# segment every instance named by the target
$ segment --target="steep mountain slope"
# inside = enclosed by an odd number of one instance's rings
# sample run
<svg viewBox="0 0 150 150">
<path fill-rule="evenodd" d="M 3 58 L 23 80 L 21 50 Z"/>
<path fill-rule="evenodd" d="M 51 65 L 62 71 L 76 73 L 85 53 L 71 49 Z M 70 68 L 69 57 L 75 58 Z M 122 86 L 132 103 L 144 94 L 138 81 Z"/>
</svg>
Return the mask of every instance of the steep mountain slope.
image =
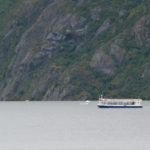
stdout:
<svg viewBox="0 0 150 150">
<path fill-rule="evenodd" d="M 96 99 L 101 91 L 106 95 L 112 97 L 141 97 L 145 99 L 150 99 L 150 59 L 150 13 L 148 0 L 143 1 L 137 0 L 130 1 L 128 0 L 116 0 L 112 1 L 108 0 L 74 0 L 70 1 L 64 0 L 9 0 L 0 0 L 0 17 L 2 22 L 0 26 L 1 30 L 0 35 L 0 100 L 23 100 L 27 99 L 36 100 L 63 100 Z"/>
</svg>

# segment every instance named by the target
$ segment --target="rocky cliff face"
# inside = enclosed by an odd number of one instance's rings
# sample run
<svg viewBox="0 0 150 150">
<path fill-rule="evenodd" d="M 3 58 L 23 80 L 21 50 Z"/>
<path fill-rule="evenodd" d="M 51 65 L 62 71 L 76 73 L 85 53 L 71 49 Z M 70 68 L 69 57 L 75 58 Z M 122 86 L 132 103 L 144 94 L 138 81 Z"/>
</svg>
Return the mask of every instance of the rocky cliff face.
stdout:
<svg viewBox="0 0 150 150">
<path fill-rule="evenodd" d="M 148 9 L 143 16 L 138 15 L 142 10 L 138 8 L 146 9 L 147 2 L 135 2 L 129 3 L 125 1 L 121 4 L 116 2 L 114 4 L 102 1 L 90 1 L 79 0 L 75 1 L 59 0 L 47 0 L 25 1 L 18 3 L 10 9 L 14 10 L 16 6 L 19 6 L 17 12 L 13 12 L 16 17 L 11 19 L 7 22 L 7 27 L 1 35 L 2 38 L 0 43 L 1 51 L 0 57 L 2 62 L 0 68 L 2 68 L 0 82 L 0 100 L 23 100 L 27 99 L 34 100 L 66 100 L 70 99 L 74 100 L 81 99 L 93 99 L 97 97 L 100 91 L 104 91 L 108 96 L 123 96 L 127 97 L 131 96 L 135 96 L 137 91 L 142 91 L 140 87 L 141 85 L 143 90 L 148 87 L 149 75 L 148 71 L 149 61 L 149 49 L 150 45 L 149 36 L 149 25 L 150 19 Z M 145 93 L 145 98 L 150 97 L 149 93 Z M 144 92 L 138 93 L 144 97 Z M 131 19 L 136 17 L 136 19 Z"/>
</svg>

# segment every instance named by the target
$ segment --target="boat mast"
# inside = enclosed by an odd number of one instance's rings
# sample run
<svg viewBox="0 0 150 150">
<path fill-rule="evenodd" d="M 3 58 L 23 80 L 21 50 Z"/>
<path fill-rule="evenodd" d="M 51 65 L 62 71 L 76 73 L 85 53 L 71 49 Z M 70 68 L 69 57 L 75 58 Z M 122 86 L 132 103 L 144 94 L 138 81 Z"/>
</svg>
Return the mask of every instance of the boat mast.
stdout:
<svg viewBox="0 0 150 150">
<path fill-rule="evenodd" d="M 101 94 L 100 98 L 99 96 L 99 101 L 102 101 L 103 99 L 103 94 Z"/>
</svg>

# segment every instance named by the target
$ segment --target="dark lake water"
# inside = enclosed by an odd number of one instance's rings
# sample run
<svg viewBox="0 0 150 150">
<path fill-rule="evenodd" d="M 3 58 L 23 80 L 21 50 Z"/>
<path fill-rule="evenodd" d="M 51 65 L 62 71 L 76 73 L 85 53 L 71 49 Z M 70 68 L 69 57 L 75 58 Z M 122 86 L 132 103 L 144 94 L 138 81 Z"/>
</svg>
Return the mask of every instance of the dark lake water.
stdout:
<svg viewBox="0 0 150 150">
<path fill-rule="evenodd" d="M 97 102 L 90 102 L 88 105 L 83 102 L 0 102 L 0 149 L 3 150 L 150 150 L 150 102 L 143 102 L 144 108 L 140 109 L 103 109 L 97 108 Z"/>
</svg>

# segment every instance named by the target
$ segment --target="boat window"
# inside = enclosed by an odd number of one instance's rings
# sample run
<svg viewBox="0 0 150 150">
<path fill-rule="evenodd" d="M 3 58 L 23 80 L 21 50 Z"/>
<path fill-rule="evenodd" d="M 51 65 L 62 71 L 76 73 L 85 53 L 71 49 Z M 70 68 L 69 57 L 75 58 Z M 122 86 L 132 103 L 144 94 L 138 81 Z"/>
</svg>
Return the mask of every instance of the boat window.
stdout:
<svg viewBox="0 0 150 150">
<path fill-rule="evenodd" d="M 114 102 L 114 105 L 117 105 L 117 102 Z"/>
<path fill-rule="evenodd" d="M 134 105 L 136 103 L 133 101 L 103 101 L 102 104 L 115 105 Z"/>
<path fill-rule="evenodd" d="M 124 102 L 123 105 L 127 105 L 127 102 Z"/>
<path fill-rule="evenodd" d="M 130 103 L 133 105 L 136 103 L 134 102 Z"/>
</svg>

